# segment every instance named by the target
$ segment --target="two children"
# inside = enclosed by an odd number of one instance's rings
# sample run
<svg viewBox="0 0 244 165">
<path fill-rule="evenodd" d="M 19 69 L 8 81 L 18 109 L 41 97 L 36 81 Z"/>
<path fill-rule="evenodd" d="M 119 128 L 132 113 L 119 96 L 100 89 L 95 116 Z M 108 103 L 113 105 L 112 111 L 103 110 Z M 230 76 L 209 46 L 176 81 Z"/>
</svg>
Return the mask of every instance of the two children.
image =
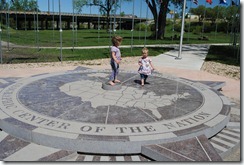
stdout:
<svg viewBox="0 0 244 165">
<path fill-rule="evenodd" d="M 117 79 L 119 71 L 119 65 L 122 59 L 121 58 L 121 53 L 119 47 L 121 45 L 122 41 L 122 37 L 118 36 L 114 36 L 112 39 L 112 43 L 113 45 L 111 48 L 111 58 L 110 62 L 112 70 L 109 80 L 109 84 L 113 86 L 115 83 L 119 83 L 120 81 Z M 154 68 L 152 64 L 152 60 L 148 57 L 148 50 L 147 48 L 143 48 L 142 51 L 142 56 L 139 60 L 138 63 L 140 67 L 138 71 L 140 73 L 141 81 L 141 85 L 144 86 L 148 77 L 151 73 Z"/>
</svg>

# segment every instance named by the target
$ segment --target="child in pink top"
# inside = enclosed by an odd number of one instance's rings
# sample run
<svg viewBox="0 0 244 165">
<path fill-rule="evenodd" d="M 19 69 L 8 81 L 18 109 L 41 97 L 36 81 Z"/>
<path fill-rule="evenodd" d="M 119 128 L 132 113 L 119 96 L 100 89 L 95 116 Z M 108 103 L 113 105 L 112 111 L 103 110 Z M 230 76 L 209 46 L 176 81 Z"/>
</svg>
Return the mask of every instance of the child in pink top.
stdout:
<svg viewBox="0 0 244 165">
<path fill-rule="evenodd" d="M 140 73 L 141 81 L 141 85 L 144 86 L 144 84 L 145 84 L 149 74 L 150 76 L 152 72 L 153 69 L 154 71 L 154 68 L 152 64 L 152 60 L 148 57 L 148 50 L 147 48 L 143 48 L 142 51 L 142 56 L 139 60 L 138 63 L 140 67 L 139 68 L 138 72 Z"/>
</svg>

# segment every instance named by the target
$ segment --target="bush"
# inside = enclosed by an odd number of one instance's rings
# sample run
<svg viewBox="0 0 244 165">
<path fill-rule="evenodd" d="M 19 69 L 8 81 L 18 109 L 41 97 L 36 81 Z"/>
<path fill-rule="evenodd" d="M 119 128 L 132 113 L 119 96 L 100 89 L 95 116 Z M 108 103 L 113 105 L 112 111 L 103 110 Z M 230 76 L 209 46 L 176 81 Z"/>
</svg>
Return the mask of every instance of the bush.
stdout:
<svg viewBox="0 0 244 165">
<path fill-rule="evenodd" d="M 223 22 L 219 23 L 218 22 L 217 28 L 217 32 L 222 32 L 226 33 L 228 29 L 228 25 L 227 24 L 229 23 Z"/>
<path fill-rule="evenodd" d="M 240 64 L 240 47 L 238 46 L 221 46 L 211 45 L 209 49 L 208 55 L 207 56 L 205 60 L 208 61 L 217 61 L 223 63 L 235 65 L 239 66 Z"/>
<path fill-rule="evenodd" d="M 135 30 L 139 31 L 142 30 L 140 31 L 145 31 L 147 27 L 147 31 L 151 30 L 150 29 L 150 25 L 146 26 L 146 24 L 144 23 L 139 24 L 141 23 L 135 25 Z"/>
<path fill-rule="evenodd" d="M 202 26 L 196 26 L 194 30 L 193 31 L 192 30 L 193 34 L 198 34 L 196 35 L 201 34 L 202 30 Z"/>
<path fill-rule="evenodd" d="M 179 32 L 181 32 L 181 24 L 175 24 L 174 27 L 174 31 Z"/>
<path fill-rule="evenodd" d="M 215 26 L 213 26 L 209 23 L 205 23 L 204 26 L 204 32 L 206 33 L 210 33 L 211 31 L 215 31 Z"/>
</svg>

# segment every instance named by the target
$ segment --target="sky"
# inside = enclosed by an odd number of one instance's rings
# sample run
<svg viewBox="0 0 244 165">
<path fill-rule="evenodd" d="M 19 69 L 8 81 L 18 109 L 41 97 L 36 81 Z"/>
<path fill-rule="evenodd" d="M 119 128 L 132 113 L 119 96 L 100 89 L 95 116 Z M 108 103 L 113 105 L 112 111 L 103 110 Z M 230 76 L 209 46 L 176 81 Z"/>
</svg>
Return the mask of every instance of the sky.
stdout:
<svg viewBox="0 0 244 165">
<path fill-rule="evenodd" d="M 121 8 L 118 8 L 116 14 L 121 14 L 119 13 L 124 12 L 126 14 L 133 14 L 138 16 L 136 17 L 148 18 L 152 18 L 152 15 L 149 9 L 147 9 L 147 6 L 144 0 L 135 0 L 130 2 L 126 2 L 122 0 L 118 0 L 121 4 Z M 50 10 L 51 13 L 54 10 L 56 12 L 60 11 L 59 10 L 59 0 L 37 0 L 39 7 L 41 11 L 46 11 Z M 199 5 L 203 5 L 207 7 L 213 7 L 217 5 L 219 5 L 219 0 L 212 0 L 213 4 L 206 3 L 206 0 L 198 0 L 198 5 L 197 5 L 193 3 L 189 0 L 187 0 L 187 4 L 188 8 L 186 10 L 186 14 L 190 8 L 190 7 L 195 8 L 199 6 Z M 60 0 L 60 4 L 61 12 L 73 13 L 71 12 L 73 12 L 72 1 L 73 0 Z M 82 14 L 99 14 L 98 9 L 98 7 L 94 6 L 90 7 L 83 7 Z M 229 4 L 230 5 L 232 0 L 228 0 L 226 0 L 227 4 Z M 174 6 L 172 4 L 169 9 L 174 10 Z M 178 11 L 175 7 L 175 11 L 179 13 L 182 10 L 178 9 Z M 235 2 L 240 1 L 238 0 L 233 0 Z M 49 3 L 49 9 L 48 6 L 48 1 Z"/>
</svg>

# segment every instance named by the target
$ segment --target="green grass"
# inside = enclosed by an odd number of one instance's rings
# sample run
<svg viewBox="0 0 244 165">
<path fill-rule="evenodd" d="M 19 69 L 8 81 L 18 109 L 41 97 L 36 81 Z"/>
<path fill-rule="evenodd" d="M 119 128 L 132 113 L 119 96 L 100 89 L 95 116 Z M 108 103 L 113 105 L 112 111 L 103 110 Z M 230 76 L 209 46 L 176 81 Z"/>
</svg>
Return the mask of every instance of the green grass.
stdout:
<svg viewBox="0 0 244 165">
<path fill-rule="evenodd" d="M 210 48 L 206 58 L 205 61 L 212 61 L 225 64 L 231 65 L 240 66 L 240 47 L 238 46 L 219 46 L 211 45 Z"/>
<path fill-rule="evenodd" d="M 23 63 L 44 62 L 56 62 L 61 60 L 61 53 L 60 49 L 31 49 L 15 48 L 9 51 L 6 51 L 3 57 L 3 63 Z M 225 64 L 231 65 L 240 66 L 240 52 L 239 47 L 229 46 L 219 46 L 211 45 L 205 61 L 212 61 Z M 62 61 L 81 61 L 86 60 L 103 59 L 110 58 L 110 52 L 109 48 L 105 49 L 74 49 L 76 50 L 68 49 L 62 49 Z M 136 47 L 132 49 L 130 48 L 120 48 L 122 57 L 126 57 L 141 56 L 141 48 Z M 174 48 L 169 48 L 149 47 L 150 56 L 156 56 L 164 53 L 173 49 Z"/>
<path fill-rule="evenodd" d="M 136 31 L 132 32 L 128 30 L 118 30 L 114 33 L 109 33 L 104 30 L 99 30 L 101 31 L 88 29 L 78 30 L 76 33 L 71 30 L 63 30 L 62 35 L 62 45 L 65 47 L 79 46 L 77 47 L 86 46 L 106 46 L 111 44 L 111 36 L 115 35 L 119 35 L 123 37 L 123 45 L 129 45 L 134 44 L 132 45 L 157 44 L 178 44 L 179 42 L 180 32 L 172 32 L 169 26 L 166 31 L 164 40 L 155 40 L 150 38 L 151 32 L 140 31 Z M 57 30 L 41 30 L 38 32 L 31 30 L 27 31 L 10 29 L 9 32 L 4 28 L 1 36 L 3 41 L 8 41 L 15 44 L 20 45 L 25 45 L 37 47 L 60 47 L 60 32 Z M 184 33 L 184 44 L 188 44 L 219 43 L 229 43 L 231 40 L 231 34 L 217 33 L 211 32 L 213 33 L 207 33 L 203 34 L 210 40 L 207 41 L 198 39 L 203 35 L 199 34 L 189 33 Z M 175 34 L 178 38 L 173 40 L 172 38 Z"/>
<path fill-rule="evenodd" d="M 14 44 L 34 47 L 32 48 L 15 48 L 7 52 L 5 47 L 2 51 L 3 59 L 3 63 L 39 62 L 59 61 L 61 57 L 59 48 L 60 46 L 60 32 L 57 30 L 41 30 L 38 32 L 31 30 L 27 31 L 10 29 L 8 32 L 4 27 L 1 35 L 1 39 L 6 42 L 10 42 Z M 172 26 L 167 26 L 164 40 L 155 40 L 150 38 L 152 32 L 138 31 L 132 32 L 128 30 L 118 30 L 112 33 L 109 33 L 105 30 L 83 29 L 76 32 L 71 30 L 63 30 L 62 35 L 62 47 L 68 47 L 99 46 L 111 46 L 111 37 L 114 35 L 119 35 L 123 37 L 122 45 L 152 45 L 157 44 L 161 45 L 166 44 L 179 44 L 180 33 L 172 30 Z M 240 52 L 238 48 L 234 48 L 230 46 L 219 46 L 213 47 L 211 46 L 206 60 L 210 60 L 233 65 L 240 65 Z M 71 50 L 64 49 L 62 52 L 62 60 L 66 61 L 77 60 L 88 60 L 105 58 L 109 58 L 109 49 L 99 49 Z M 231 34 L 210 32 L 212 33 L 204 33 L 204 36 L 208 38 L 208 40 L 198 40 L 203 35 L 199 34 L 185 32 L 183 44 L 200 44 L 223 43 L 231 43 L 232 36 Z M 141 53 L 141 48 L 132 48 L 132 52 L 130 48 L 122 48 L 121 51 L 123 56 L 139 56 Z M 157 55 L 169 50 L 162 48 L 150 48 L 150 55 Z M 55 47 L 51 49 L 46 49 L 42 47 Z M 178 39 L 171 39 L 175 34 Z M 41 50 L 37 50 L 40 46 Z"/>
<path fill-rule="evenodd" d="M 35 49 L 31 49 L 15 48 L 10 51 L 6 52 L 4 57 L 3 60 L 4 63 L 21 63 L 42 62 L 54 62 L 62 60 L 60 59 L 62 58 L 63 61 L 69 61 L 90 60 L 99 59 L 110 58 L 110 51 L 107 47 L 107 49 L 76 49 L 74 50 L 70 49 L 66 49 L 62 50 L 62 57 L 61 57 L 61 53 L 60 49 L 41 49 L 39 50 Z M 132 48 L 120 48 L 122 56 L 123 57 L 141 56 L 141 48 L 135 47 L 137 48 L 130 49 Z M 151 48 L 148 48 L 150 52 L 150 56 L 155 56 L 163 53 L 167 51 L 172 50 L 172 48 L 160 48 L 155 47 Z"/>
</svg>

